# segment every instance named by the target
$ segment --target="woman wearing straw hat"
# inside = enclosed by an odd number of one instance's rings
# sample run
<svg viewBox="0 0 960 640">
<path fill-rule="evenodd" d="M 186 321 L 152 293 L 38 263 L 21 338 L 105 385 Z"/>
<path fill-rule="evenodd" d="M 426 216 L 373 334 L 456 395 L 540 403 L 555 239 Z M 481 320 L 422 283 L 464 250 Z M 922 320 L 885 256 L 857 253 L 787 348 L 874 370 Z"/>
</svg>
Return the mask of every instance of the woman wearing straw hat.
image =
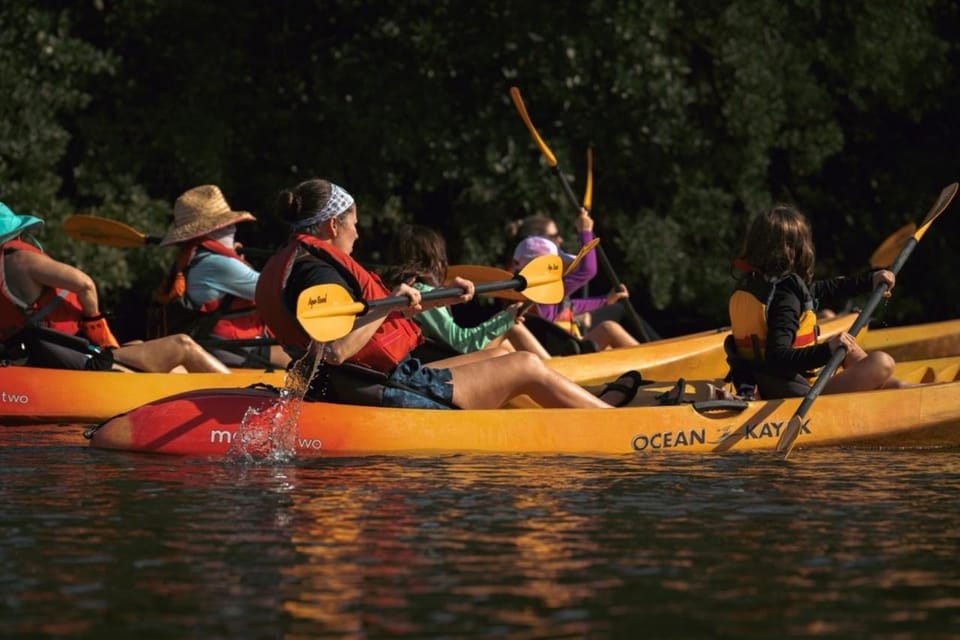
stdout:
<svg viewBox="0 0 960 640">
<path fill-rule="evenodd" d="M 186 331 L 201 341 L 209 337 L 222 341 L 266 341 L 265 345 L 230 347 L 219 346 L 211 351 L 229 366 L 258 368 L 268 365 L 285 367 L 290 359 L 273 340 L 257 311 L 253 300 L 259 273 L 238 254 L 234 238 L 237 224 L 256 220 L 249 212 L 232 210 L 219 188 L 213 185 L 201 185 L 185 192 L 175 201 L 173 225 L 161 242 L 161 246 L 178 246 L 179 250 L 175 263 L 156 297 L 163 306 L 161 334 L 175 329 Z M 172 321 L 173 316 L 181 316 L 181 327 Z"/>
<path fill-rule="evenodd" d="M 22 233 L 44 222 L 38 217 L 17 214 L 4 204 L 0 203 L 0 336 L 4 361 L 31 366 L 90 370 L 129 369 L 154 372 L 167 372 L 181 367 L 187 371 L 228 373 L 229 369 L 189 337 L 181 334 L 144 342 L 119 345 L 100 310 L 96 286 L 92 279 L 81 270 L 50 258 L 38 246 L 21 240 Z"/>
</svg>

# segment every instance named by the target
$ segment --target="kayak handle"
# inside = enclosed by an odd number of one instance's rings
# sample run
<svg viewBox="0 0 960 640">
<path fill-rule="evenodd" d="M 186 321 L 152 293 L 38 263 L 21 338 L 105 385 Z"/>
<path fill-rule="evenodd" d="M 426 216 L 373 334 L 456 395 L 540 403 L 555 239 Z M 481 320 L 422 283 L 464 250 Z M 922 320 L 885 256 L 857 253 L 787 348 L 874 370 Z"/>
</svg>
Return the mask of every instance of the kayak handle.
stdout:
<svg viewBox="0 0 960 640">
<path fill-rule="evenodd" d="M 703 414 L 714 411 L 732 411 L 741 412 L 749 407 L 749 403 L 744 400 L 734 400 L 723 399 L 719 400 L 714 400 L 700 401 L 692 403 L 693 409 L 699 413 Z"/>
</svg>

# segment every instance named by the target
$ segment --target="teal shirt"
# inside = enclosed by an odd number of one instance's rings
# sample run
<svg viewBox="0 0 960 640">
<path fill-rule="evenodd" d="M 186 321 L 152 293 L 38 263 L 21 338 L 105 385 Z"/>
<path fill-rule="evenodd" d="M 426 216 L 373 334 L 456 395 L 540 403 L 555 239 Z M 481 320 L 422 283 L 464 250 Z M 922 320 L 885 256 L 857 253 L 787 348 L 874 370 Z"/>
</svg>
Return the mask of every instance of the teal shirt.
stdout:
<svg viewBox="0 0 960 640">
<path fill-rule="evenodd" d="M 471 353 L 482 349 L 494 339 L 506 333 L 516 323 L 513 314 L 508 311 L 501 311 L 476 327 L 463 327 L 457 324 L 448 307 L 437 307 L 412 316 L 421 328 L 425 336 L 441 343 L 448 345 L 460 353 Z M 430 291 L 434 287 L 418 282 L 412 285 L 422 292 Z"/>
</svg>

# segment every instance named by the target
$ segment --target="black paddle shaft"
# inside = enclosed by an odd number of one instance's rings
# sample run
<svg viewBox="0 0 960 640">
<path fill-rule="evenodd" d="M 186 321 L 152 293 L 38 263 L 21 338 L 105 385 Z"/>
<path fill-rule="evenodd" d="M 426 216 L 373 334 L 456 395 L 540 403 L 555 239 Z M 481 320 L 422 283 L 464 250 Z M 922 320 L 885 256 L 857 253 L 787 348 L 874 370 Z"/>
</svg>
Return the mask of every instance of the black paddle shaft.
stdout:
<svg viewBox="0 0 960 640">
<path fill-rule="evenodd" d="M 847 350 L 843 345 L 836 349 L 797 409 L 795 416 L 802 419 L 821 392 L 832 375 L 844 360 Z M 872 314 L 888 289 L 888 285 L 884 282 L 877 286 L 866 303 L 848 332 L 851 336 L 856 337 L 861 330 L 869 321 Z M 916 237 L 910 237 L 889 269 L 896 276 L 918 243 Z"/>
<path fill-rule="evenodd" d="M 629 299 L 622 299 L 621 302 L 633 326 L 639 331 L 645 342 L 650 342 L 658 338 L 648 330 L 646 323 L 639 315 Z M 596 249 L 597 255 L 604 273 L 615 289 L 622 284 L 602 246 L 598 245 Z M 570 185 L 558 164 L 552 167 L 557 176 L 568 199 L 578 212 L 581 207 Z"/>
<path fill-rule="evenodd" d="M 475 295 L 496 291 L 509 290 L 524 291 L 527 287 L 527 280 L 523 275 L 518 275 L 514 278 L 507 280 L 476 284 L 474 288 Z M 458 297 L 466 291 L 461 287 L 446 287 L 433 289 L 422 294 L 421 301 L 425 302 L 442 299 Z M 365 312 L 375 308 L 389 306 L 398 306 L 409 301 L 409 297 L 400 295 L 365 301 Z"/>
</svg>

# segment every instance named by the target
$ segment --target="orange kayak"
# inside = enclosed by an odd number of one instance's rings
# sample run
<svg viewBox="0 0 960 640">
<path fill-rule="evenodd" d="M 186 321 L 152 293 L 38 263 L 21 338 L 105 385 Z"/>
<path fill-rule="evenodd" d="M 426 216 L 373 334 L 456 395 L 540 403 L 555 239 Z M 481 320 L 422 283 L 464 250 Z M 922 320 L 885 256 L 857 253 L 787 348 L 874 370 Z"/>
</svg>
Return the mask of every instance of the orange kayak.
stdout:
<svg viewBox="0 0 960 640">
<path fill-rule="evenodd" d="M 158 400 L 104 422 L 89 433 L 92 447 L 142 452 L 223 457 L 231 449 L 250 455 L 288 454 L 296 457 L 380 454 L 412 455 L 451 452 L 596 454 L 652 453 L 706 453 L 775 449 L 781 430 L 795 413 L 802 398 L 759 401 L 717 400 L 708 382 L 685 383 L 685 403 L 664 406 L 658 398 L 671 384 L 644 386 L 633 405 L 620 409 L 562 409 L 528 408 L 459 411 L 404 409 L 281 400 L 275 391 L 227 389 L 200 390 Z M 940 380 L 903 389 L 820 396 L 808 414 L 797 447 L 834 446 L 945 447 L 960 446 L 960 385 L 957 358 L 945 362 L 916 363 L 897 373 L 907 380 Z"/>
<path fill-rule="evenodd" d="M 258 383 L 283 386 L 284 372 L 267 372 L 259 370 L 237 369 L 232 374 L 210 373 L 133 373 L 66 370 L 3 365 L 0 369 L 0 422 L 7 424 L 66 422 L 97 422 L 117 413 L 129 410 L 162 397 L 186 391 L 205 388 L 244 387 Z"/>
</svg>

